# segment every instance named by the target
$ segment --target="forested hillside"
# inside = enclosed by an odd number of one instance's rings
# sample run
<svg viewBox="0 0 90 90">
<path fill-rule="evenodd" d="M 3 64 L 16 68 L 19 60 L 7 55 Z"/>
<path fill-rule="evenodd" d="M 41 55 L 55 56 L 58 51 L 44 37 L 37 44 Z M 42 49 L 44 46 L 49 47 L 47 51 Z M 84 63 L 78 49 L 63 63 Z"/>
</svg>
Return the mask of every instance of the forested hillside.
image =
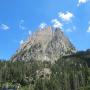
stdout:
<svg viewBox="0 0 90 90">
<path fill-rule="evenodd" d="M 31 59 L 28 61 L 15 61 L 17 62 L 9 61 L 0 61 L 0 86 L 2 87 L 6 86 L 10 87 L 14 87 L 15 86 L 16 88 L 19 87 L 19 90 L 90 90 L 90 52 L 88 51 L 84 52 L 78 52 L 75 54 L 69 56 L 65 56 L 60 58 L 53 64 L 50 63 L 52 62 L 43 61 L 45 62 L 38 61 Z"/>
</svg>

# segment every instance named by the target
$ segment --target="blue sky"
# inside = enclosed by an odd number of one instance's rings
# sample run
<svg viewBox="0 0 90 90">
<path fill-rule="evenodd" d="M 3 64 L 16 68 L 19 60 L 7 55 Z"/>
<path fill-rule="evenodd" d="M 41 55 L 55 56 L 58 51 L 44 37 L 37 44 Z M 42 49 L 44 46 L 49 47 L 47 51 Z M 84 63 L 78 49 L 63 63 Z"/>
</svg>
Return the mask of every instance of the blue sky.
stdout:
<svg viewBox="0 0 90 90">
<path fill-rule="evenodd" d="M 10 56 L 14 54 L 16 50 L 20 47 L 20 43 L 24 43 L 22 42 L 27 39 L 27 37 L 39 27 L 43 28 L 44 26 L 49 25 L 50 25 L 54 27 L 60 27 L 63 31 L 69 38 L 77 49 L 80 50 L 84 50 L 90 48 L 90 1 L 88 0 L 0 0 L 0 58 L 6 59 L 10 58 Z"/>
</svg>

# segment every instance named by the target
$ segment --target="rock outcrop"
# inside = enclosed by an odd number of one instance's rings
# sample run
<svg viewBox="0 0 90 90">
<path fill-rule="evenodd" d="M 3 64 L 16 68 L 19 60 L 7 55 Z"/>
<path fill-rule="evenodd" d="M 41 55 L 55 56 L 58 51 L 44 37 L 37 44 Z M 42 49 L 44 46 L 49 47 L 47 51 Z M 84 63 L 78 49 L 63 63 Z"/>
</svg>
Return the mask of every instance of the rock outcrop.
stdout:
<svg viewBox="0 0 90 90">
<path fill-rule="evenodd" d="M 37 30 L 37 31 L 30 36 L 27 41 L 26 41 L 21 45 L 19 50 L 16 53 L 11 59 L 11 60 L 15 61 L 24 60 L 28 61 L 27 60 L 35 59 L 33 60 L 49 61 L 54 62 L 56 60 L 61 56 L 73 53 L 76 51 L 74 47 L 67 37 L 64 34 L 60 29 L 61 28 L 57 28 L 49 27 L 49 26 L 42 29 Z"/>
</svg>

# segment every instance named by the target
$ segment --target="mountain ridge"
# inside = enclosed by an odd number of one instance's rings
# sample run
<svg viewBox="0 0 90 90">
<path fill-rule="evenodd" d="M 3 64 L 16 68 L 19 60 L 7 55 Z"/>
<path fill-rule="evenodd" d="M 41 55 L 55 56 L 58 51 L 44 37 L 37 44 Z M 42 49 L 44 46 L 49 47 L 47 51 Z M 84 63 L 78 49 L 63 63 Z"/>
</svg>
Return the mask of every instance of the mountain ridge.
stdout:
<svg viewBox="0 0 90 90">
<path fill-rule="evenodd" d="M 76 51 L 74 46 L 73 45 L 69 40 L 64 34 L 61 30 L 60 28 L 54 28 L 50 26 L 46 26 L 48 27 L 38 29 L 38 31 L 33 33 L 28 39 L 29 40 L 27 40 L 22 44 L 20 48 L 13 57 L 10 58 L 14 61 L 23 60 L 28 60 L 32 59 L 44 61 L 49 61 L 53 62 L 55 61 L 62 55 L 74 53 Z"/>
</svg>

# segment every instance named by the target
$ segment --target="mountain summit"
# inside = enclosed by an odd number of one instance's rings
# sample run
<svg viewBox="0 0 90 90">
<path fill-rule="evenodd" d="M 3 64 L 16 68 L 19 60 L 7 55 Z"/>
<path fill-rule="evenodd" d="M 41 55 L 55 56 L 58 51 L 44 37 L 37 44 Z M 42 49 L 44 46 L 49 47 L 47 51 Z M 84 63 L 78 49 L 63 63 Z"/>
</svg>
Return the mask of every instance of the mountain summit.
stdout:
<svg viewBox="0 0 90 90">
<path fill-rule="evenodd" d="M 19 50 L 17 50 L 16 54 L 11 58 L 13 61 L 26 60 L 31 60 L 31 59 L 43 61 L 49 61 L 53 62 L 55 61 L 61 56 L 65 55 L 70 54 L 76 51 L 74 47 L 67 37 L 64 34 L 60 29 L 61 28 L 55 28 L 48 26 L 42 29 L 40 28 L 29 37 L 27 41 L 26 41 L 21 45 Z"/>
</svg>

